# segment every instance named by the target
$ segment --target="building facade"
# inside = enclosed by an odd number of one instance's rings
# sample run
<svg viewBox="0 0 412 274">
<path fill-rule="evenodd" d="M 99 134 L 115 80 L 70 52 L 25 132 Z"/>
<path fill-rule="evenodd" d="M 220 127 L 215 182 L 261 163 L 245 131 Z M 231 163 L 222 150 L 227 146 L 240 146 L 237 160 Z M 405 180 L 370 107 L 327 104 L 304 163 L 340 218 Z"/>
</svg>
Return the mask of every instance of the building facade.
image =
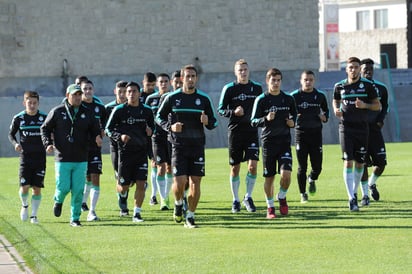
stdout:
<svg viewBox="0 0 412 274">
<path fill-rule="evenodd" d="M 338 36 L 339 60 L 341 65 L 334 69 L 342 69 L 342 62 L 351 56 L 356 56 L 360 58 L 371 58 L 383 68 L 398 68 L 403 69 L 408 68 L 408 42 L 407 35 L 408 17 L 407 0 L 382 0 L 378 1 L 368 0 L 340 0 L 322 1 L 319 2 L 320 18 L 320 71 L 328 70 L 327 61 L 327 46 L 326 42 L 328 35 L 328 31 L 325 27 L 325 19 L 327 19 L 327 11 L 330 6 L 338 6 Z"/>
</svg>

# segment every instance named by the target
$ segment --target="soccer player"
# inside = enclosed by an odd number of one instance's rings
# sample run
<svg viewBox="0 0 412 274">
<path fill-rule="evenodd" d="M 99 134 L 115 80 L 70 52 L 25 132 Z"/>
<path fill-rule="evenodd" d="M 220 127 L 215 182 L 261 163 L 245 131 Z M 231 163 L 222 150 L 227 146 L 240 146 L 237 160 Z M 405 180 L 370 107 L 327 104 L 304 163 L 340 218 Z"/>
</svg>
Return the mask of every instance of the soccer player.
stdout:
<svg viewBox="0 0 412 274">
<path fill-rule="evenodd" d="M 41 134 L 43 143 L 46 148 L 46 152 L 50 153 L 54 151 L 55 155 L 56 187 L 54 198 L 54 215 L 60 218 L 62 211 L 62 205 L 67 194 L 71 191 L 71 212 L 70 225 L 74 227 L 81 226 L 80 220 L 82 199 L 87 167 L 89 144 L 90 138 L 94 139 L 98 147 L 102 145 L 101 130 L 99 121 L 94 117 L 94 113 L 89 109 L 82 105 L 82 91 L 79 85 L 72 84 L 67 87 L 66 94 L 66 99 L 62 104 L 55 107 L 49 112 L 46 119 L 41 127 Z"/>
<path fill-rule="evenodd" d="M 186 216 L 185 227 L 190 228 L 195 228 L 195 213 L 201 194 L 200 189 L 201 179 L 205 174 L 205 138 L 204 127 L 210 130 L 217 126 L 217 120 L 214 112 L 212 103 L 209 96 L 196 88 L 198 77 L 196 68 L 192 65 L 187 65 L 182 68 L 181 73 L 183 84 L 182 88 L 168 94 L 162 103 L 157 113 L 156 122 L 166 131 L 171 131 L 170 135 L 172 146 L 172 161 L 174 180 L 172 188 L 175 198 L 174 218 L 177 223 L 183 222 L 183 198 L 186 183 L 189 177 L 188 210 Z"/>
<path fill-rule="evenodd" d="M 270 219 L 276 218 L 274 203 L 274 184 L 275 174 L 280 171 L 280 189 L 277 196 L 280 206 L 279 210 L 282 215 L 288 215 L 288 205 L 286 199 L 286 194 L 290 185 L 292 166 L 291 139 L 290 128 L 294 128 L 297 114 L 294 98 L 281 90 L 282 76 L 281 71 L 275 68 L 270 68 L 266 74 L 266 82 L 268 90 L 256 98 L 253 107 L 251 118 L 251 125 L 257 127 L 263 127 L 261 134 L 263 162 L 264 189 L 266 197 L 267 207 L 267 218 Z"/>
<path fill-rule="evenodd" d="M 106 124 L 106 132 L 109 137 L 118 143 L 119 153 L 118 180 L 117 189 L 119 206 L 121 210 L 121 214 L 128 210 L 127 205 L 127 198 L 130 187 L 136 184 L 134 196 L 134 212 L 132 222 L 143 222 L 141 215 L 141 209 L 144 199 L 148 168 L 147 158 L 148 142 L 148 136 L 150 137 L 154 129 L 154 125 L 153 114 L 149 107 L 140 102 L 140 88 L 138 84 L 134 82 L 127 82 L 126 89 L 127 103 L 119 105 L 113 110 Z"/>
<path fill-rule="evenodd" d="M 302 204 L 308 202 L 308 195 L 306 191 L 307 180 L 309 183 L 309 193 L 313 196 L 316 192 L 316 186 L 315 182 L 318 178 L 322 169 L 323 152 L 322 145 L 322 123 L 327 123 L 329 116 L 329 110 L 326 97 L 324 93 L 314 88 L 315 80 L 315 75 L 313 71 L 307 70 L 302 72 L 300 80 L 301 87 L 291 93 L 295 100 L 298 112 L 295 130 L 296 153 L 298 161 L 298 166 L 297 177 Z M 311 170 L 309 176 L 307 176 L 308 160 L 309 156 L 311 164 Z"/>
<path fill-rule="evenodd" d="M 100 176 L 102 173 L 102 158 L 101 147 L 98 146 L 94 140 L 90 140 L 86 181 L 83 194 L 82 207 L 82 211 L 88 211 L 87 201 L 90 195 L 90 210 L 87 216 L 87 221 L 95 221 L 100 220 L 96 214 L 96 207 L 100 194 Z M 81 82 L 80 86 L 82 90 L 82 104 L 94 112 L 95 118 L 99 120 L 101 129 L 101 136 L 103 139 L 104 133 L 104 127 L 106 123 L 106 109 L 100 100 L 94 99 L 94 86 L 92 81 L 88 80 Z"/>
<path fill-rule="evenodd" d="M 156 92 L 156 90 L 155 90 L 157 78 L 155 74 L 151 72 L 146 72 L 144 76 L 142 83 L 143 87 L 141 89 L 140 101 L 143 105 L 146 101 L 147 97 Z M 149 145 L 148 156 L 151 162 L 151 196 L 149 203 L 150 205 L 154 205 L 158 204 L 157 197 L 156 199 L 157 187 L 156 177 L 157 175 L 157 166 L 155 161 L 153 158 L 152 144 L 151 143 L 152 141 L 150 137 L 149 140 Z"/>
<path fill-rule="evenodd" d="M 348 57 L 346 69 L 347 78 L 334 84 L 333 107 L 335 116 L 340 120 L 339 125 L 339 136 L 344 163 L 343 172 L 343 176 L 349 200 L 349 207 L 350 211 L 359 211 L 357 197 L 354 195 L 359 186 L 364 169 L 365 157 L 368 147 L 368 137 L 369 133 L 368 124 L 368 111 L 380 111 L 380 103 L 373 83 L 365 78 L 361 78 L 360 71 L 360 60 L 356 57 Z"/>
<path fill-rule="evenodd" d="M 174 91 L 182 87 L 182 83 L 183 84 L 181 79 L 180 70 L 177 70 L 172 73 L 171 82 L 170 80 L 173 91 Z"/>
<path fill-rule="evenodd" d="M 105 105 L 106 111 L 106 122 L 109 117 L 113 109 L 117 106 L 121 104 L 123 104 L 127 102 L 126 92 L 126 88 L 127 82 L 121 80 L 116 83 L 115 87 L 114 92 L 116 99 L 112 101 Z M 110 148 L 111 160 L 115 175 L 116 184 L 117 186 L 118 176 L 118 153 L 119 149 L 118 147 L 118 143 L 113 140 L 109 137 L 110 143 Z M 120 216 L 125 216 L 129 215 L 128 209 L 124 211 L 121 211 Z"/>
<path fill-rule="evenodd" d="M 361 182 L 362 199 L 360 203 L 366 207 L 369 203 L 368 187 L 370 189 L 372 198 L 376 201 L 379 201 L 380 195 L 376 185 L 377 180 L 382 174 L 387 164 L 385 142 L 381 130 L 384 124 L 384 120 L 388 111 L 388 92 L 386 87 L 383 83 L 373 79 L 374 71 L 374 61 L 368 58 L 361 60 L 361 76 L 373 82 L 374 83 L 378 93 L 378 98 L 381 104 L 381 108 L 380 111 L 372 111 L 368 112 L 369 130 L 368 149 L 366 157 L 366 162 Z M 373 170 L 368 180 L 368 167 L 372 167 L 373 165 Z"/>
<path fill-rule="evenodd" d="M 218 112 L 221 116 L 229 118 L 228 129 L 229 159 L 229 164 L 231 165 L 230 176 L 230 183 L 233 200 L 232 201 L 232 213 L 238 213 L 241 209 L 239 194 L 240 180 L 239 175 L 241 163 L 247 161 L 248 167 L 248 171 L 246 177 L 246 193 L 242 199 L 244 205 L 249 212 L 257 211 L 252 198 L 252 193 L 255 185 L 257 173 L 257 163 L 259 159 L 259 150 L 258 129 L 251 126 L 250 120 L 254 99 L 262 93 L 262 85 L 249 79 L 249 71 L 248 64 L 245 59 L 240 59 L 235 62 L 234 69 L 236 80 L 225 85 L 222 90 L 218 107 Z"/>
<path fill-rule="evenodd" d="M 170 209 L 169 194 L 173 179 L 172 180 L 171 163 L 171 145 L 168 139 L 168 132 L 164 131 L 159 125 L 155 124 L 155 130 L 152 136 L 152 141 L 153 159 L 156 163 L 157 169 L 156 181 L 161 200 L 160 207 L 161 210 L 166 210 Z M 157 76 L 157 84 L 158 92 L 152 94 L 147 97 L 145 104 L 151 108 L 155 117 L 161 102 L 170 90 L 170 79 L 169 75 L 165 73 L 162 73 Z"/>
<path fill-rule="evenodd" d="M 30 222 L 34 224 L 38 223 L 37 213 L 42 197 L 41 190 L 44 186 L 44 179 L 46 168 L 46 152 L 41 140 L 40 131 L 40 127 L 43 123 L 47 115 L 39 110 L 39 94 L 35 91 L 25 91 L 23 97 L 23 105 L 25 109 L 13 117 L 10 127 L 8 137 L 14 148 L 20 155 L 20 163 L 19 176 L 20 184 L 19 195 L 22 203 L 22 207 L 20 213 L 20 219 L 25 222 L 28 218 L 28 205 L 29 188 L 32 187 L 32 192 L 31 201 L 32 209 L 30 218 Z M 17 132 L 19 135 L 19 141 L 16 137 Z"/>
</svg>

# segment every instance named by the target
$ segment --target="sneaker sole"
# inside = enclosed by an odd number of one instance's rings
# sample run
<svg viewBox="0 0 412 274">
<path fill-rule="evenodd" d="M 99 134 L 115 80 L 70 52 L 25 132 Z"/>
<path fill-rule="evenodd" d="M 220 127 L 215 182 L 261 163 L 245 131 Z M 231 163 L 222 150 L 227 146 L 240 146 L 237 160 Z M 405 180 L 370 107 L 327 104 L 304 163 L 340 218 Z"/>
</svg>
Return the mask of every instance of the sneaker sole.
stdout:
<svg viewBox="0 0 412 274">
<path fill-rule="evenodd" d="M 181 223 L 183 221 L 183 217 L 181 216 L 174 216 L 174 221 L 177 223 Z"/>
</svg>

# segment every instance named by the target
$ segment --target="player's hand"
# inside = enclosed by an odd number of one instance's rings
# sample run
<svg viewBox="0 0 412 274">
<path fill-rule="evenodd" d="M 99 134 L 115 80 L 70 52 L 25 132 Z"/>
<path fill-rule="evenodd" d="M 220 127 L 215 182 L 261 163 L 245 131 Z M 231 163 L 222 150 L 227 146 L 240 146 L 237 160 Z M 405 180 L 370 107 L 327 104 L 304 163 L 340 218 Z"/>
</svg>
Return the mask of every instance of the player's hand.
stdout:
<svg viewBox="0 0 412 274">
<path fill-rule="evenodd" d="M 334 110 L 334 112 L 335 116 L 339 118 L 343 117 L 343 112 L 339 109 L 341 108 L 338 108 Z"/>
<path fill-rule="evenodd" d="M 323 112 L 319 114 L 319 119 L 320 117 L 321 122 L 326 122 L 327 120 L 326 116 Z"/>
<path fill-rule="evenodd" d="M 23 150 L 21 145 L 20 144 L 16 144 L 15 147 L 15 151 L 21 153 Z"/>
<path fill-rule="evenodd" d="M 126 144 L 131 138 L 131 137 L 125 134 L 122 134 L 121 137 L 121 141 Z"/>
<path fill-rule="evenodd" d="M 206 112 L 202 111 L 200 118 L 201 123 L 204 125 L 208 125 L 208 116 L 204 113 Z"/>
<path fill-rule="evenodd" d="M 242 106 L 238 106 L 234 111 L 235 116 L 238 116 L 239 117 L 244 115 L 244 110 Z"/>
<path fill-rule="evenodd" d="M 356 108 L 362 109 L 366 109 L 367 108 L 367 104 L 358 98 L 356 98 L 355 104 Z"/>
<path fill-rule="evenodd" d="M 152 136 L 152 134 L 153 132 L 151 128 L 147 126 L 146 128 L 146 132 L 147 136 L 150 136 L 148 137 Z"/>
<path fill-rule="evenodd" d="M 54 145 L 49 145 L 48 147 L 47 145 L 46 152 L 48 153 L 52 153 L 54 150 Z"/>
<path fill-rule="evenodd" d="M 103 142 L 102 137 L 99 135 L 97 135 L 95 139 L 95 141 L 98 147 L 101 147 Z"/>
<path fill-rule="evenodd" d="M 295 125 L 294 120 L 290 118 L 286 118 L 286 124 L 289 128 L 293 128 Z"/>
<path fill-rule="evenodd" d="M 175 124 L 171 125 L 171 128 L 172 132 L 178 132 L 176 133 L 182 132 L 182 129 L 184 124 L 180 122 L 176 122 Z"/>
<path fill-rule="evenodd" d="M 275 119 L 276 113 L 277 112 L 269 112 L 266 117 L 267 122 L 268 121 L 271 121 Z"/>
</svg>

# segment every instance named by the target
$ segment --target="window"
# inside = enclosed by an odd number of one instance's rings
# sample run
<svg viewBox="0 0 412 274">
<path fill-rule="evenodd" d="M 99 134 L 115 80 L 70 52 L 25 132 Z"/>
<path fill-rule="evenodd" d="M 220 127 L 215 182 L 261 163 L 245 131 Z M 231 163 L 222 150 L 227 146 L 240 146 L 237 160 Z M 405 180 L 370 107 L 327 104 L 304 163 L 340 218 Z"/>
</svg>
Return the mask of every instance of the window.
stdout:
<svg viewBox="0 0 412 274">
<path fill-rule="evenodd" d="M 370 18 L 369 11 L 358 11 L 357 13 L 356 11 L 356 16 L 357 30 L 366 30 L 370 29 Z"/>
<path fill-rule="evenodd" d="M 388 10 L 386 9 L 381 9 L 377 10 L 374 10 L 374 28 L 377 29 L 383 29 L 388 28 Z"/>
</svg>

